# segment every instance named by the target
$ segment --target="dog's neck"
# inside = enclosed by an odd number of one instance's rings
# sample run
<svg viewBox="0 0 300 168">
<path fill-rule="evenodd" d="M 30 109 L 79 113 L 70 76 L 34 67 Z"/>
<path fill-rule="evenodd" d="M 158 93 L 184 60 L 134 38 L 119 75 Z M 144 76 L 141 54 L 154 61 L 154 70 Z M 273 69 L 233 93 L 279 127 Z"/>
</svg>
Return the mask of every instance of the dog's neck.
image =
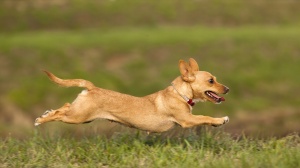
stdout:
<svg viewBox="0 0 300 168">
<path fill-rule="evenodd" d="M 182 93 L 182 92 L 177 89 L 173 81 L 171 84 L 175 91 L 184 99 L 186 103 L 192 107 L 193 106 L 198 102 L 199 102 L 199 99 L 196 99 L 190 98 L 186 95 Z"/>
</svg>

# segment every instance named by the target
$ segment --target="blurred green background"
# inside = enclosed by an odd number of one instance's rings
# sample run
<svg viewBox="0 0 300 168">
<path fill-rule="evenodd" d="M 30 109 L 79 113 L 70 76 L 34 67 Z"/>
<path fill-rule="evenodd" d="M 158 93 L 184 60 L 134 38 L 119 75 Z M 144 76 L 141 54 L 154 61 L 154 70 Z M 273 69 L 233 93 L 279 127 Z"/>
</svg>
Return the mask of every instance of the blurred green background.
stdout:
<svg viewBox="0 0 300 168">
<path fill-rule="evenodd" d="M 72 125 L 56 122 L 48 123 L 37 127 L 33 127 L 34 119 L 48 109 L 55 109 L 67 102 L 72 102 L 81 90 L 80 88 L 61 88 L 50 82 L 41 70 L 46 69 L 63 78 L 85 78 L 100 87 L 138 96 L 143 96 L 165 88 L 179 75 L 178 60 L 193 57 L 198 61 L 201 70 L 208 71 L 217 76 L 218 81 L 230 87 L 230 94 L 225 96 L 226 101 L 220 105 L 209 103 L 198 103 L 192 113 L 219 117 L 229 115 L 230 123 L 221 128 L 235 136 L 249 135 L 262 137 L 273 136 L 281 136 L 300 131 L 300 98 L 300 76 L 300 3 L 296 0 L 245 1 L 231 0 L 226 1 L 216 0 L 193 0 L 189 1 L 175 0 L 152 1 L 148 0 L 95 0 L 91 1 L 79 0 L 54 0 L 50 1 L 36 0 L 19 1 L 1 0 L 0 6 L 0 136 L 26 137 L 36 130 L 51 135 L 59 135 L 86 136 L 100 134 L 111 136 L 116 133 L 135 130 L 105 121 L 98 121 L 82 125 Z M 183 131 L 177 127 L 178 132 Z"/>
</svg>

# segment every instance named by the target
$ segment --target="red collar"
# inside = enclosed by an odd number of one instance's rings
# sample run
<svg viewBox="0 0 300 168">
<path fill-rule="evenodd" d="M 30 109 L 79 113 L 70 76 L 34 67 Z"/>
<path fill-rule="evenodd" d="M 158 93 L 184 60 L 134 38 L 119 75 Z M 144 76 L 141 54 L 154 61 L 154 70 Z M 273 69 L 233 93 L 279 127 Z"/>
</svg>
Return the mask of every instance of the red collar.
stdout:
<svg viewBox="0 0 300 168">
<path fill-rule="evenodd" d="M 193 99 L 189 99 L 187 102 L 190 106 L 194 106 L 196 102 L 193 101 Z"/>
<path fill-rule="evenodd" d="M 196 99 L 190 99 L 185 95 L 180 94 L 180 93 L 175 87 L 173 83 L 170 84 L 173 86 L 174 90 L 176 90 L 176 91 L 187 103 L 188 104 L 191 106 L 194 106 L 196 103 L 197 102 Z"/>
</svg>

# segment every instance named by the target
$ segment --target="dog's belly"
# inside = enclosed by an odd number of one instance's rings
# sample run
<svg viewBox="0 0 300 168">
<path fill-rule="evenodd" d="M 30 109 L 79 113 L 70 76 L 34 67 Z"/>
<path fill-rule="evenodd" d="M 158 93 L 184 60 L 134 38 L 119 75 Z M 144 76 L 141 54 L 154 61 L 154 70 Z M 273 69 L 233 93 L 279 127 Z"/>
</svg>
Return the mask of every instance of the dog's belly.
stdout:
<svg viewBox="0 0 300 168">
<path fill-rule="evenodd" d="M 144 123 L 146 124 L 139 124 L 138 123 L 137 128 L 147 131 L 154 132 L 163 132 L 167 131 L 173 127 L 174 127 L 175 123 L 171 121 L 154 121 L 154 122 L 150 124 Z"/>
<path fill-rule="evenodd" d="M 124 120 L 120 123 L 122 123 L 131 127 L 137 128 L 143 130 L 153 132 L 164 132 L 172 128 L 175 124 L 173 121 L 167 119 L 163 119 L 157 116 L 151 116 L 145 117 L 137 119 L 136 118 L 132 118 L 128 120 Z"/>
<path fill-rule="evenodd" d="M 152 115 L 154 114 L 146 115 L 131 115 L 125 114 L 127 115 L 121 115 L 125 113 L 116 113 L 112 114 L 111 112 L 107 112 L 101 111 L 102 112 L 97 111 L 98 114 L 96 118 L 93 119 L 99 118 L 106 119 L 108 119 L 107 120 L 119 123 L 123 125 L 151 132 L 164 132 L 172 128 L 172 127 L 177 124 L 171 120 L 173 119 L 166 117 L 162 117 L 158 115 Z"/>
</svg>

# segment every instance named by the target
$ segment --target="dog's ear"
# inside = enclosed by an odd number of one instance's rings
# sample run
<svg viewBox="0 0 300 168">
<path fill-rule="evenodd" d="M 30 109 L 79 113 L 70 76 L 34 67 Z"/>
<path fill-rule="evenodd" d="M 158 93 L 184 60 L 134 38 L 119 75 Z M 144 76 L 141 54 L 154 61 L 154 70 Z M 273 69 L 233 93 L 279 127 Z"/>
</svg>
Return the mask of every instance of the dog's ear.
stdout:
<svg viewBox="0 0 300 168">
<path fill-rule="evenodd" d="M 189 59 L 189 64 L 193 71 L 199 71 L 199 67 L 196 61 L 192 58 Z"/>
<path fill-rule="evenodd" d="M 183 60 L 180 60 L 179 63 L 179 68 L 181 75 L 182 79 L 185 81 L 189 82 L 193 82 L 195 79 L 194 72 L 190 65 Z"/>
</svg>

